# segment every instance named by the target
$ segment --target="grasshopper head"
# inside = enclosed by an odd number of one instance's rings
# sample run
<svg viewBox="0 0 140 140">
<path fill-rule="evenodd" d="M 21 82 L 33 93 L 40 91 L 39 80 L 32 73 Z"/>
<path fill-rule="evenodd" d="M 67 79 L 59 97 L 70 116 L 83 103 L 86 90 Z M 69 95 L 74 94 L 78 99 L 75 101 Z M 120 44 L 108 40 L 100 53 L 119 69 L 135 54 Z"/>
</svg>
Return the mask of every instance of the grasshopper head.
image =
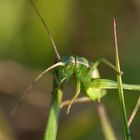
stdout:
<svg viewBox="0 0 140 140">
<path fill-rule="evenodd" d="M 66 56 L 62 57 L 60 61 L 66 65 L 60 67 L 56 69 L 56 71 L 58 74 L 57 73 L 60 82 L 61 84 L 64 80 L 68 80 L 72 75 L 74 71 L 75 67 L 75 58 L 72 56 Z"/>
</svg>

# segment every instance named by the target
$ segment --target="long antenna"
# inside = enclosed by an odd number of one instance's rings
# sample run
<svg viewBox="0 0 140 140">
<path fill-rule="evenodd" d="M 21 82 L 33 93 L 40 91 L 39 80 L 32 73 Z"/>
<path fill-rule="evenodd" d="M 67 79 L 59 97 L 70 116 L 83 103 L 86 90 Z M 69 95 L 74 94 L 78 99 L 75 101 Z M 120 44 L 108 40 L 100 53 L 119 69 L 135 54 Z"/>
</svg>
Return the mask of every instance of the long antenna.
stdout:
<svg viewBox="0 0 140 140">
<path fill-rule="evenodd" d="M 58 60 L 62 59 L 61 58 L 56 47 L 53 37 L 49 29 L 47 24 L 41 15 L 35 4 L 32 0 L 30 0 L 31 4 L 35 11 L 38 16 L 43 24 L 51 40 L 52 45 L 54 49 L 57 59 Z"/>
<path fill-rule="evenodd" d="M 14 115 L 18 108 L 23 102 L 24 100 L 31 91 L 33 87 L 42 76 L 51 70 L 59 66 L 64 66 L 64 63 L 60 62 L 59 62 L 55 64 L 46 69 L 36 77 L 33 81 L 29 86 L 26 91 L 25 91 L 23 95 L 20 99 L 19 101 L 14 107 L 11 113 L 13 115 Z"/>
</svg>

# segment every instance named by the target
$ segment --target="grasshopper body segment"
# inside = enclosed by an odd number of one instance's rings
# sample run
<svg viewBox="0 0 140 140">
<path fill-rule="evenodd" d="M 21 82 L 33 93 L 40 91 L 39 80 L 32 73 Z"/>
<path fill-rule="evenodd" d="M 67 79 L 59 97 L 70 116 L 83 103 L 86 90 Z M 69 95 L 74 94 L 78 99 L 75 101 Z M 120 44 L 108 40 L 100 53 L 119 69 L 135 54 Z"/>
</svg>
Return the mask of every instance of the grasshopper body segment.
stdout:
<svg viewBox="0 0 140 140">
<path fill-rule="evenodd" d="M 100 100 L 100 99 L 104 94 L 106 92 L 102 92 L 103 90 L 99 88 L 93 87 L 92 84 L 93 80 L 99 78 L 100 78 L 99 73 L 97 69 L 98 68 L 92 69 L 91 68 L 93 64 L 94 66 L 94 63 L 92 63 L 85 58 L 84 57 L 72 56 L 63 56 L 60 61 L 65 65 L 57 68 L 56 68 L 55 72 L 59 73 L 58 78 L 60 82 L 61 85 L 65 80 L 69 80 L 70 78 L 73 74 L 75 75 L 77 80 L 78 80 L 80 85 L 81 85 L 79 90 L 81 91 L 87 96 L 91 99 L 94 100 Z"/>
</svg>

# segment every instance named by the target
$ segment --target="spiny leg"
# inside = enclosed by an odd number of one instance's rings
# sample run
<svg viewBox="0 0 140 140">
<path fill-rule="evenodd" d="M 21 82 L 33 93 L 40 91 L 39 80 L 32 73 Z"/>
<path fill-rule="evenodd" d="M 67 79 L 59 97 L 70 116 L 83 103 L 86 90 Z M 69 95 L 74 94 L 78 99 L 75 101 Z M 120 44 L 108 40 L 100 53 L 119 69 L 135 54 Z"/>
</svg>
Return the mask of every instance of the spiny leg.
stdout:
<svg viewBox="0 0 140 140">
<path fill-rule="evenodd" d="M 118 89 L 118 85 L 117 81 L 109 80 L 110 79 L 105 79 L 95 78 L 97 79 L 93 79 L 92 83 L 91 81 L 91 86 L 95 88 L 106 89 Z M 140 85 L 129 84 L 123 83 L 122 82 L 123 89 L 128 90 L 133 90 L 140 91 Z"/>
<path fill-rule="evenodd" d="M 74 103 L 78 96 L 80 92 L 81 86 L 80 80 L 78 79 L 77 78 L 76 88 L 76 92 L 74 96 L 70 101 L 68 105 L 67 111 L 67 115 L 68 114 L 73 103 Z"/>
<path fill-rule="evenodd" d="M 117 71 L 119 70 L 116 69 L 116 66 L 114 65 L 109 61 L 104 58 L 102 58 L 98 59 L 98 60 L 94 62 L 89 71 L 89 73 L 94 71 L 92 70 L 94 70 L 99 66 L 101 62 L 105 64 L 115 71 L 121 75 L 123 74 L 122 70 L 121 73 Z"/>
</svg>

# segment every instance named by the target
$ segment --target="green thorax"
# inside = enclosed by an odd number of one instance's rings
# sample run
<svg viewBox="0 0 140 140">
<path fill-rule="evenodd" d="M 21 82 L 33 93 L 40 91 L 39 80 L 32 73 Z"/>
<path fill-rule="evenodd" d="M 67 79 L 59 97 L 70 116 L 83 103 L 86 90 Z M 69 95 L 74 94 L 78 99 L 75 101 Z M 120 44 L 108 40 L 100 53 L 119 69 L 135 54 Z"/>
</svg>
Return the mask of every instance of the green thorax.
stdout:
<svg viewBox="0 0 140 140">
<path fill-rule="evenodd" d="M 81 84 L 81 88 L 82 92 L 92 100 L 97 100 L 99 101 L 101 97 L 103 97 L 104 96 L 106 92 L 103 90 L 99 88 L 95 88 L 92 83 L 93 83 L 94 80 L 98 78 L 100 78 L 100 76 L 97 68 L 93 69 L 93 65 L 95 64 L 82 57 L 76 57 L 76 65 L 75 70 L 76 78 L 80 80 Z"/>
<path fill-rule="evenodd" d="M 72 75 L 74 74 L 78 80 L 79 79 L 82 82 L 88 81 L 86 82 L 90 81 L 91 78 L 98 78 L 99 76 L 98 72 L 97 70 L 91 71 L 93 72 L 88 73 L 91 67 L 92 63 L 88 61 L 87 60 L 87 59 L 83 57 L 73 56 L 66 56 L 62 57 L 60 61 L 64 63 L 64 66 L 60 67 L 56 69 L 56 73 L 58 73 L 57 76 L 58 74 L 58 78 L 61 84 L 62 82 L 63 84 L 64 80 L 69 80 Z"/>
<path fill-rule="evenodd" d="M 91 71 L 91 67 L 93 64 L 93 63 L 89 61 L 88 62 L 86 58 L 82 57 L 76 57 L 78 56 L 75 57 L 76 61 L 75 73 L 77 78 L 80 79 L 81 82 L 87 82 L 85 81 L 90 82 L 91 80 L 91 79 L 95 78 L 99 78 L 99 74 L 97 69 Z"/>
<path fill-rule="evenodd" d="M 73 74 L 74 75 L 75 75 L 77 80 L 80 81 L 81 85 L 81 89 L 83 93 L 91 99 L 94 100 L 100 100 L 100 99 L 104 94 L 101 89 L 97 88 L 96 89 L 92 83 L 94 80 L 95 79 L 100 77 L 97 68 L 93 69 L 92 68 L 92 67 L 94 63 L 92 63 L 85 58 L 84 57 L 72 56 L 63 56 L 60 61 L 65 64 L 63 65 L 65 66 L 58 67 L 55 71 L 55 75 L 57 76 L 57 80 L 58 78 L 60 84 L 62 84 L 65 80 L 69 80 Z"/>
</svg>

